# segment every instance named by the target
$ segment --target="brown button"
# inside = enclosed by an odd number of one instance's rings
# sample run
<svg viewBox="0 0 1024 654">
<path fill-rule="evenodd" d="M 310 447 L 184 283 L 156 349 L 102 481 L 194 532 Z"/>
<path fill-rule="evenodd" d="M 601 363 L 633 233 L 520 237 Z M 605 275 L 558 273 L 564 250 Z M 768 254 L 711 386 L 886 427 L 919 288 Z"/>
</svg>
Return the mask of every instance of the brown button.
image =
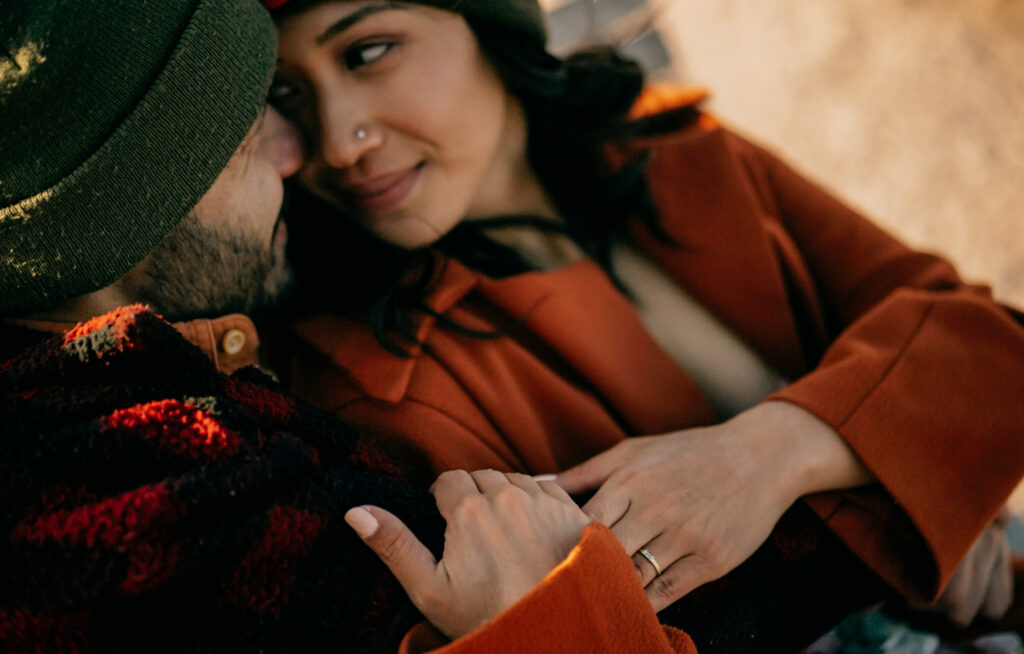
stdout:
<svg viewBox="0 0 1024 654">
<path fill-rule="evenodd" d="M 244 348 L 246 344 L 246 337 L 245 333 L 238 329 L 230 329 L 223 337 L 221 341 L 222 350 L 228 355 L 235 355 L 241 352 Z"/>
</svg>

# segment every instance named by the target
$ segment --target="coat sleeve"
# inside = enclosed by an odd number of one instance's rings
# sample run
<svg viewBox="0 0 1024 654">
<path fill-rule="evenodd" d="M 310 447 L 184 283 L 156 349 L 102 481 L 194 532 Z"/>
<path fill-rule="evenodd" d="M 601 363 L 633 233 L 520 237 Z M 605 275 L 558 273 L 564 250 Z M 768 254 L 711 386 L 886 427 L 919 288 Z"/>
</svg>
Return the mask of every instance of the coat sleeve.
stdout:
<svg viewBox="0 0 1024 654">
<path fill-rule="evenodd" d="M 557 651 L 564 654 L 602 652 L 617 652 L 623 654 L 697 654 L 696 647 L 684 632 L 660 624 L 645 594 L 637 581 L 632 563 L 611 532 L 602 525 L 594 523 L 585 530 L 580 543 L 570 554 L 542 583 L 513 606 L 479 629 L 451 643 L 425 622 L 408 634 L 402 644 L 399 654 L 419 654 L 429 651 L 439 654 L 510 654 L 524 652 Z"/>
<path fill-rule="evenodd" d="M 755 185 L 801 259 L 788 267 L 808 271 L 828 336 L 817 368 L 771 398 L 792 402 L 814 413 L 837 430 L 883 486 L 810 498 L 811 505 L 855 552 L 901 592 L 924 599 L 937 596 L 976 537 L 996 515 L 1024 472 L 1024 334 L 1019 313 L 995 303 L 986 287 L 965 284 L 942 258 L 911 250 L 769 154 L 743 141 L 737 147 L 748 152 Z"/>
</svg>

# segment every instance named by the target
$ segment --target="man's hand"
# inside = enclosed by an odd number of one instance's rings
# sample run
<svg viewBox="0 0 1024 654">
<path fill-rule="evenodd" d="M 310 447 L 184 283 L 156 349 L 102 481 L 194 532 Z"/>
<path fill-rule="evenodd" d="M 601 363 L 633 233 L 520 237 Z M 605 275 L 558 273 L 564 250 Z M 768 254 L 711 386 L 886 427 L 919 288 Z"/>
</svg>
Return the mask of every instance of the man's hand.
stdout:
<svg viewBox="0 0 1024 654">
<path fill-rule="evenodd" d="M 627 439 L 609 450 L 556 476 L 556 482 L 570 493 L 601 487 L 582 509 L 595 520 L 607 524 L 633 558 L 637 572 L 657 612 L 704 583 L 719 578 L 747 559 L 766 539 L 780 517 L 799 496 L 816 491 L 853 486 L 871 481 L 871 476 L 833 429 L 803 409 L 783 402 L 767 402 L 715 427 L 691 429 L 659 436 Z M 653 557 L 663 572 L 658 575 L 653 563 L 640 553 L 642 547 Z"/>
<path fill-rule="evenodd" d="M 369 506 L 350 509 L 344 518 L 388 566 L 424 616 L 448 637 L 455 639 L 479 627 L 519 600 L 556 567 L 579 541 L 582 530 L 590 521 L 562 489 L 550 482 L 538 482 L 528 476 L 487 470 L 475 472 L 455 471 L 443 473 L 430 489 L 447 524 L 443 557 L 439 562 L 399 519 L 381 508 Z"/>
</svg>

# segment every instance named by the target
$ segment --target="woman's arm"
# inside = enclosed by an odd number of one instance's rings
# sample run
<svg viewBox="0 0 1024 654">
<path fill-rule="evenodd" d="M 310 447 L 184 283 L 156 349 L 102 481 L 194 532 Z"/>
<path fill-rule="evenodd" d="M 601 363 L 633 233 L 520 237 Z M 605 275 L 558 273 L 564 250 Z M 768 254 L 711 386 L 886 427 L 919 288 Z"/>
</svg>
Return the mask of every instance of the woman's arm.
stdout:
<svg viewBox="0 0 1024 654">
<path fill-rule="evenodd" d="M 1019 437 L 1024 411 L 1018 398 L 1024 395 L 1024 334 L 1018 315 L 997 305 L 984 288 L 963 283 L 950 265 L 940 258 L 911 250 L 759 148 L 724 130 L 712 129 L 677 146 L 660 172 L 671 173 L 679 161 L 713 161 L 742 171 L 735 193 L 754 191 L 765 244 L 772 246 L 772 264 L 787 272 L 788 309 L 803 326 L 801 345 L 808 369 L 768 402 L 724 425 L 626 442 L 601 457 L 558 476 L 571 493 L 609 482 L 586 508 L 617 532 L 634 532 L 626 548 L 648 547 L 665 573 L 649 587 L 656 606 L 730 570 L 763 539 L 788 502 L 819 490 L 849 488 L 878 480 L 853 492 L 829 493 L 809 498 L 812 507 L 854 552 L 890 584 L 911 597 L 934 597 L 1024 472 L 1024 448 Z M 702 171 L 687 169 L 676 195 L 693 199 L 698 216 L 715 208 L 702 205 Z M 646 582 L 655 575 L 654 567 L 640 555 L 633 557 Z M 688 545 L 668 545 L 667 534 L 675 534 Z M 685 576 L 672 565 L 685 556 Z M 647 461 L 626 464 L 638 453 Z M 779 430 L 788 422 L 802 427 Z"/>
</svg>

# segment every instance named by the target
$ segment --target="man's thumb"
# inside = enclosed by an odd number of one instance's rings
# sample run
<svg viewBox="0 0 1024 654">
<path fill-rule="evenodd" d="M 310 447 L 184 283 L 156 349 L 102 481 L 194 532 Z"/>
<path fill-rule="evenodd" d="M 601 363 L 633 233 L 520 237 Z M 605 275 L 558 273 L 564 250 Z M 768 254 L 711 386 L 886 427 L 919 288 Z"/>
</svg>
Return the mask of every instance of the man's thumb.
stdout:
<svg viewBox="0 0 1024 654">
<path fill-rule="evenodd" d="M 429 582 L 438 563 L 431 553 L 402 522 L 398 517 L 383 509 L 373 506 L 363 506 L 350 509 L 345 515 L 345 520 L 388 567 L 408 593 L 413 596 Z"/>
</svg>

